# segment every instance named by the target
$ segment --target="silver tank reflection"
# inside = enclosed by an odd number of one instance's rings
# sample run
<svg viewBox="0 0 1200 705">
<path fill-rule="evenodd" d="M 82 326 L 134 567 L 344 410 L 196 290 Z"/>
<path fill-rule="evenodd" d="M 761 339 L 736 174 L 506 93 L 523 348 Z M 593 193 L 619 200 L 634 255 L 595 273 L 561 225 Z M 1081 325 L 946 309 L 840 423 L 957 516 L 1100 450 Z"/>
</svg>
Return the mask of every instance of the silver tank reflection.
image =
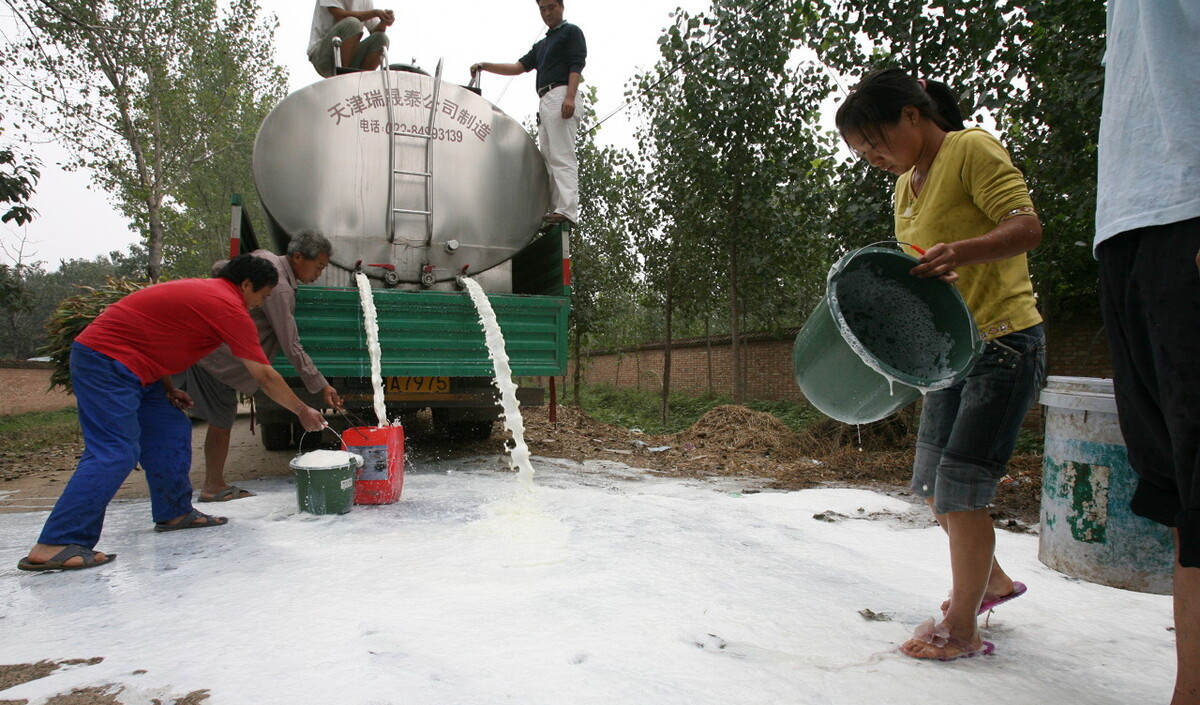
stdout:
<svg viewBox="0 0 1200 705">
<path fill-rule="evenodd" d="M 462 87 L 441 82 L 431 140 L 396 136 L 396 170 L 424 172 L 426 142 L 431 151 L 431 202 L 427 209 L 425 177 L 405 174 L 395 175 L 397 209 L 432 210 L 432 243 L 427 247 L 427 224 L 424 214 L 396 214 L 394 238 L 388 236 L 389 150 L 393 132 L 426 132 L 434 93 L 432 77 L 407 71 L 388 71 L 386 95 L 383 71 L 351 73 L 321 81 L 290 94 L 264 119 L 254 146 L 253 175 L 263 205 L 277 226 L 290 237 L 306 231 L 322 232 L 334 243 L 334 267 L 328 268 L 319 283 L 330 286 L 352 286 L 349 271 L 359 259 L 378 285 L 384 269 L 368 267 L 373 264 L 391 264 L 401 288 L 418 288 L 424 273 L 437 283 L 428 288 L 452 290 L 456 276 L 464 272 L 484 282 L 496 278 L 491 290 L 508 288 L 499 282 L 506 277 L 504 264 L 536 234 L 549 201 L 549 182 L 543 158 L 522 126 L 485 99 Z M 390 125 L 385 100 L 392 102 Z"/>
</svg>

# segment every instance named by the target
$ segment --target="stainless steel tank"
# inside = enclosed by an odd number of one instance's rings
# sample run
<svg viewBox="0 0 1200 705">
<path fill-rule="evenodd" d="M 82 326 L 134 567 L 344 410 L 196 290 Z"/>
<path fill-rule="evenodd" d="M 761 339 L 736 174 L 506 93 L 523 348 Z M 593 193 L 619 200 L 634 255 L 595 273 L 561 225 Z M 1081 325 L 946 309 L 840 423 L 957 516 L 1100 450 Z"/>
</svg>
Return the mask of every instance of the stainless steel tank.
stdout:
<svg viewBox="0 0 1200 705">
<path fill-rule="evenodd" d="M 385 272 L 365 265 L 383 264 L 394 266 L 393 280 L 409 285 L 449 284 L 461 273 L 477 275 L 506 262 L 535 236 L 549 202 L 549 182 L 544 160 L 523 127 L 485 99 L 458 85 L 440 82 L 434 107 L 434 78 L 412 71 L 357 72 L 324 80 L 290 94 L 265 118 L 255 142 L 252 173 L 262 202 L 271 217 L 290 237 L 310 230 L 326 235 L 333 242 L 335 267 L 328 268 L 320 283 L 328 285 L 350 285 L 348 270 L 360 259 L 374 276 Z M 396 209 L 432 213 L 432 238 L 424 214 L 396 213 L 393 230 L 389 223 L 389 192 L 394 179 Z M 390 174 L 389 150 L 395 142 L 394 169 L 418 174 Z M 419 139 L 402 133 L 431 134 L 431 140 Z M 424 177 L 427 147 L 430 177 Z M 431 108 L 434 114 L 432 131 L 428 130 Z"/>
</svg>

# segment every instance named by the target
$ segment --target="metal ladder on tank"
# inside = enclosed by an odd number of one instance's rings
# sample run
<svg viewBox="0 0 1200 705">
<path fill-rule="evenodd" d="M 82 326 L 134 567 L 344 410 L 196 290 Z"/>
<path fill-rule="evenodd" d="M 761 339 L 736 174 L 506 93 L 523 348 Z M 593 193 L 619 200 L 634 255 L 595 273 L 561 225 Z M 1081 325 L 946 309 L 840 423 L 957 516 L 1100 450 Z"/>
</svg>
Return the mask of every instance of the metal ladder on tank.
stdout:
<svg viewBox="0 0 1200 705">
<path fill-rule="evenodd" d="M 425 133 L 401 131 L 394 129 L 393 108 L 387 57 L 385 52 L 383 59 L 383 80 L 387 117 L 390 130 L 388 167 L 390 176 L 387 206 L 388 241 L 394 244 L 396 236 L 396 215 L 420 215 L 425 219 L 426 227 L 425 249 L 427 254 L 432 244 L 433 226 L 432 151 L 431 146 L 440 94 L 440 87 L 443 62 L 439 59 L 433 80 L 432 98 Z M 397 176 L 415 176 L 425 180 L 425 209 L 396 208 Z M 419 171 L 396 168 L 396 152 L 399 139 L 413 139 L 423 141 L 425 150 L 424 169 Z"/>
</svg>

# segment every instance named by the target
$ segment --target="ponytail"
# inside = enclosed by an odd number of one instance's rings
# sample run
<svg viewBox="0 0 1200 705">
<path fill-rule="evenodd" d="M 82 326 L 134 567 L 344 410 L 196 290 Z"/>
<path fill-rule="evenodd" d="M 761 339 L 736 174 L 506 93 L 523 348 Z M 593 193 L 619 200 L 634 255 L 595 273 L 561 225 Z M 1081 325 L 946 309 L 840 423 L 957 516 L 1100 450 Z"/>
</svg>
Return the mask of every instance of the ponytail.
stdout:
<svg viewBox="0 0 1200 705">
<path fill-rule="evenodd" d="M 923 115 L 947 132 L 965 129 L 957 97 L 945 83 L 929 79 L 916 79 L 902 69 L 894 68 L 873 71 L 863 78 L 851 91 L 836 113 L 835 124 L 842 135 L 852 132 L 859 133 L 872 142 L 886 143 L 884 127 L 899 122 L 903 108 L 913 106 Z"/>
</svg>

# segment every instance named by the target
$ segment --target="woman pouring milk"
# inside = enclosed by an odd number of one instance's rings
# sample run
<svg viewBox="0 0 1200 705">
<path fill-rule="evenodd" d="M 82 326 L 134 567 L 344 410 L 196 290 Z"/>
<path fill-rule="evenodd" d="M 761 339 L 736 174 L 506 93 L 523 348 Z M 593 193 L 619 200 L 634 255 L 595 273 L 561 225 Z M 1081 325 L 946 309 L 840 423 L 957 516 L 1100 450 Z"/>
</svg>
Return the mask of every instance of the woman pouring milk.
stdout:
<svg viewBox="0 0 1200 705">
<path fill-rule="evenodd" d="M 912 658 L 946 660 L 992 653 L 995 645 L 982 639 L 976 617 L 1024 592 L 1026 587 L 1006 574 L 994 556 L 995 534 L 988 507 L 1004 474 L 1025 415 L 1044 379 L 1045 343 L 1025 254 L 1040 243 L 1043 232 L 1023 177 L 998 141 L 981 128 L 965 129 L 955 96 L 944 83 L 914 78 L 898 68 L 869 73 L 851 92 L 836 113 L 836 126 L 847 145 L 873 166 L 895 173 L 894 215 L 896 240 L 917 246 L 909 251 L 921 260 L 911 274 L 954 281 L 973 314 L 987 348 L 966 379 L 949 388 L 928 393 L 923 400 L 911 489 L 928 503 L 949 539 L 952 590 L 939 620 L 929 619 L 899 649 Z"/>
</svg>

